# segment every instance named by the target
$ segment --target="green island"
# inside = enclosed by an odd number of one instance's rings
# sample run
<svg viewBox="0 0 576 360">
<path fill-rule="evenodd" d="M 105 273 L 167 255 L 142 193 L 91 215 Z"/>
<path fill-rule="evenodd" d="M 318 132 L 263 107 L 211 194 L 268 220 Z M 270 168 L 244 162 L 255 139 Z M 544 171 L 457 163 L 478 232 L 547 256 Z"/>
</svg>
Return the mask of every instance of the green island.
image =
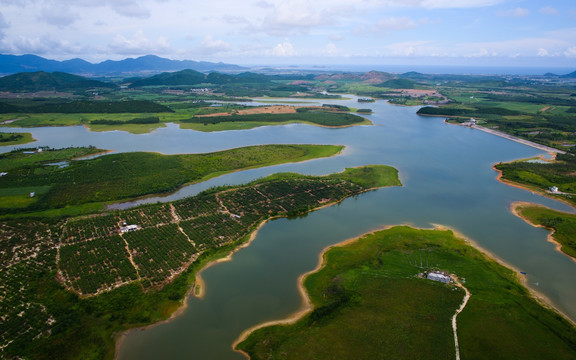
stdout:
<svg viewBox="0 0 576 360">
<path fill-rule="evenodd" d="M 340 113 L 320 111 L 308 112 L 304 112 L 271 114 L 267 113 L 262 114 L 240 115 L 212 116 L 208 117 L 195 117 L 190 119 L 182 120 L 181 128 L 189 128 L 201 131 L 216 131 L 231 130 L 248 129 L 260 126 L 295 123 L 303 123 L 331 127 L 341 127 L 357 125 L 370 125 L 371 122 L 357 115 L 346 113 Z"/>
<path fill-rule="evenodd" d="M 170 203 L 147 205 L 132 209 L 77 217 L 14 218 L 0 220 L 0 306 L 3 310 L 0 326 L 0 343 L 3 358 L 51 359 L 56 353 L 60 359 L 113 359 L 117 336 L 125 330 L 154 323 L 170 317 L 182 304 L 186 296 L 194 288 L 195 274 L 209 262 L 225 256 L 250 239 L 250 235 L 264 222 L 276 217 L 296 216 L 379 187 L 400 185 L 396 169 L 380 165 L 345 170 L 341 173 L 318 177 L 286 173 L 276 174 L 242 186 L 214 188 L 192 197 Z"/>
<path fill-rule="evenodd" d="M 24 144 L 30 143 L 35 141 L 35 140 L 30 133 L 0 133 L 0 146 L 4 146 Z"/>
<path fill-rule="evenodd" d="M 257 329 L 241 340 L 236 349 L 248 354 L 251 359 L 375 359 L 380 358 L 403 359 L 440 359 L 455 358 L 455 340 L 451 319 L 464 301 L 464 290 L 454 285 L 454 279 L 469 291 L 471 295 L 463 310 L 456 318 L 459 353 L 463 359 L 574 359 L 576 352 L 576 327 L 555 311 L 541 304 L 518 280 L 518 273 L 500 264 L 448 230 L 424 230 L 403 226 L 399 226 L 368 234 L 345 244 L 330 248 L 322 255 L 322 267 L 304 277 L 303 285 L 312 307 L 306 314 L 293 320 L 291 324 L 271 325 Z M 428 280 L 424 274 L 431 270 L 442 271 L 451 276 L 453 281 L 449 284 Z"/>
<path fill-rule="evenodd" d="M 541 205 L 526 203 L 516 203 L 512 205 L 512 210 L 515 214 L 534 226 L 540 226 L 548 229 L 553 232 L 548 238 L 559 245 L 559 250 L 576 260 L 576 214 L 563 212 L 551 209 Z"/>
<path fill-rule="evenodd" d="M 534 159 L 522 160 L 496 164 L 494 168 L 501 172 L 500 179 L 506 182 L 524 187 L 530 190 L 539 192 L 547 196 L 567 202 L 573 206 L 576 205 L 576 156 L 572 153 L 556 153 L 554 161 L 544 161 L 540 159 Z"/>
<path fill-rule="evenodd" d="M 92 212 L 105 204 L 147 195 L 170 192 L 185 184 L 200 182 L 233 171 L 293 162 L 297 162 L 336 155 L 342 150 L 344 146 L 326 145 L 260 145 L 240 148 L 205 154 L 166 155 L 142 152 L 110 154 L 90 159 L 77 161 L 72 159 L 103 151 L 95 148 L 65 149 L 45 149 L 41 151 L 18 150 L 0 155 L 0 171 L 7 173 L 1 178 L 0 201 L 0 214 L 13 214 L 19 212 L 32 212 L 34 216 L 42 215 L 37 212 L 59 209 L 56 215 L 81 213 L 87 211 Z"/>
</svg>

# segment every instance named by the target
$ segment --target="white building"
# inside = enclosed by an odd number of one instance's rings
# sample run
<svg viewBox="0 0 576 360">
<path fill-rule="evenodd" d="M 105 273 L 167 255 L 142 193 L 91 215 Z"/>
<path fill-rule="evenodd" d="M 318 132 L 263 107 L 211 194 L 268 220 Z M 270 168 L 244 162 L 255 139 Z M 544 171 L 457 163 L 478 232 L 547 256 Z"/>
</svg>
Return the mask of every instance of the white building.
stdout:
<svg viewBox="0 0 576 360">
<path fill-rule="evenodd" d="M 120 227 L 121 234 L 122 233 L 124 233 L 138 230 L 139 228 L 139 226 L 137 225 L 126 225 L 128 226 L 124 226 Z"/>
<path fill-rule="evenodd" d="M 431 280 L 445 283 L 449 283 L 451 281 L 451 277 L 450 276 L 440 272 L 429 272 L 427 275 L 427 279 Z"/>
</svg>

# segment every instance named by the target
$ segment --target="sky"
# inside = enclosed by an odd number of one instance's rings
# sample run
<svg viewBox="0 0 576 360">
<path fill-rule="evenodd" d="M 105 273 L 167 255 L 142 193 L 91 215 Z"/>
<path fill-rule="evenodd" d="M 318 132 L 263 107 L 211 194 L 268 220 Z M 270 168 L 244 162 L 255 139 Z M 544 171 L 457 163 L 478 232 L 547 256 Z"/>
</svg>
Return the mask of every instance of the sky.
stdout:
<svg viewBox="0 0 576 360">
<path fill-rule="evenodd" d="M 282 1 L 262 0 L 0 0 L 0 54 L 32 54 L 59 60 L 81 58 L 91 62 L 98 62 L 108 59 L 117 60 L 151 54 L 169 58 L 233 63 L 243 65 L 354 64 L 409 64 L 576 67 L 576 0 L 288 0 Z"/>
</svg>

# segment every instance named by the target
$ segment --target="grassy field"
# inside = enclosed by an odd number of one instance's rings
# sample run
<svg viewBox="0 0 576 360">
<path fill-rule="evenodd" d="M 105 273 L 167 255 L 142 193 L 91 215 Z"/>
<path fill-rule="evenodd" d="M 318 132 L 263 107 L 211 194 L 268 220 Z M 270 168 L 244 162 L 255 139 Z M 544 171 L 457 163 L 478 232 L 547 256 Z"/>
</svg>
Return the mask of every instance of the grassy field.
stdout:
<svg viewBox="0 0 576 360">
<path fill-rule="evenodd" d="M 532 204 L 522 204 L 514 208 L 518 215 L 530 223 L 536 226 L 542 226 L 550 230 L 554 231 L 553 239 L 561 245 L 560 250 L 576 260 L 576 215 L 558 211 L 540 205 Z"/>
<path fill-rule="evenodd" d="M 576 156 L 570 153 L 565 154 L 557 154 L 555 161 L 543 163 L 523 161 L 517 161 L 506 163 L 500 163 L 494 166 L 496 169 L 502 171 L 502 179 L 513 182 L 544 193 L 548 196 L 557 198 L 568 202 L 573 205 L 576 205 Z M 559 192 L 552 192 L 548 189 L 555 186 L 559 188 Z"/>
<path fill-rule="evenodd" d="M 182 305 L 185 295 L 194 285 L 194 274 L 209 262 L 227 255 L 246 240 L 261 222 L 273 216 L 288 216 L 312 210 L 369 190 L 354 182 L 358 181 L 385 186 L 398 184 L 397 170 L 384 166 L 373 166 L 368 169 L 348 169 L 343 173 L 317 177 L 294 174 L 278 174 L 241 186 L 212 189 L 193 197 L 166 204 L 153 204 L 129 210 L 112 212 L 92 216 L 63 219 L 18 219 L 0 220 L 0 306 L 3 310 L 3 320 L 0 324 L 0 358 L 52 359 L 56 353 L 59 359 L 113 359 L 116 335 L 129 328 L 150 324 L 167 318 Z M 122 219 L 139 224 L 141 229 L 127 234 L 118 234 Z M 130 253 L 139 267 L 138 275 L 128 260 Z M 184 239 L 184 233 L 195 242 Z M 242 215 L 233 218 L 229 213 Z M 57 246 L 61 254 L 57 258 Z"/>
<path fill-rule="evenodd" d="M 343 146 L 321 145 L 266 145 L 233 149 L 209 154 L 165 155 L 154 153 L 124 153 L 107 155 L 87 160 L 69 162 L 69 167 L 45 166 L 47 160 L 67 160 L 76 155 L 81 150 L 45 151 L 40 153 L 26 154 L 22 151 L 9 153 L 0 158 L 0 167 L 10 169 L 8 175 L 2 177 L 1 188 L 16 191 L 21 188 L 28 188 L 50 186 L 50 192 L 37 196 L 37 200 L 25 209 L 29 211 L 46 210 L 90 203 L 110 202 L 152 194 L 172 191 L 184 184 L 203 181 L 233 171 L 292 162 L 296 162 L 335 155 L 342 150 Z M 98 149 L 85 149 L 86 153 Z"/>
<path fill-rule="evenodd" d="M 308 124 L 332 127 L 341 127 L 357 125 L 368 125 L 372 124 L 370 121 L 360 116 L 347 113 L 339 113 L 323 111 L 312 111 L 308 112 L 301 112 L 289 114 L 260 114 L 220 116 L 193 118 L 181 121 L 182 128 L 190 128 L 200 131 L 218 131 L 227 130 L 250 129 L 258 126 L 275 125 L 280 125 L 292 123 L 304 123 Z"/>
<path fill-rule="evenodd" d="M 4 146 L 15 145 L 30 143 L 36 141 L 33 137 L 31 133 L 0 133 L 0 146 Z"/>
<path fill-rule="evenodd" d="M 258 329 L 236 347 L 250 354 L 251 359 L 343 359 L 348 358 L 375 359 L 379 358 L 402 359 L 441 359 L 454 358 L 454 342 L 450 319 L 462 301 L 463 290 L 421 278 L 417 275 L 431 267 L 458 275 L 472 294 L 467 306 L 458 318 L 458 334 L 462 359 L 574 359 L 576 355 L 576 328 L 555 312 L 541 306 L 518 281 L 514 272 L 493 261 L 448 231 L 420 230 L 407 227 L 395 227 L 363 236 L 358 241 L 330 249 L 324 256 L 322 269 L 305 277 L 304 285 L 315 309 L 293 325 L 277 325 Z"/>
</svg>

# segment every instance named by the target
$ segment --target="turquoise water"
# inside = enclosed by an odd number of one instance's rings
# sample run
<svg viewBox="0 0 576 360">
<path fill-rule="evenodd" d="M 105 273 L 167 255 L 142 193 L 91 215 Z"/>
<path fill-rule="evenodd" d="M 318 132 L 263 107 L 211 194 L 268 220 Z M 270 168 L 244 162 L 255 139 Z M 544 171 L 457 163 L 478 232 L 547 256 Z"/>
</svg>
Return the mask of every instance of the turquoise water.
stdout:
<svg viewBox="0 0 576 360">
<path fill-rule="evenodd" d="M 93 145 L 118 151 L 155 151 L 168 154 L 206 152 L 256 144 L 283 143 L 346 144 L 346 150 L 339 156 L 234 173 L 184 188 L 164 201 L 192 195 L 210 186 L 242 183 L 279 171 L 293 171 L 318 175 L 340 171 L 347 167 L 371 164 L 386 164 L 398 168 L 404 186 L 377 190 L 346 200 L 340 204 L 314 212 L 303 218 L 274 220 L 265 225 L 251 245 L 234 254 L 232 261 L 219 264 L 204 271 L 206 294 L 204 299 L 190 298 L 185 313 L 171 322 L 129 334 L 120 348 L 119 359 L 242 359 L 231 350 L 231 344 L 242 331 L 261 322 L 285 317 L 299 308 L 301 303 L 296 284 L 297 276 L 317 266 L 319 252 L 327 246 L 387 225 L 406 224 L 422 227 L 440 224 L 452 227 L 509 263 L 526 272 L 529 285 L 545 295 L 572 319 L 576 318 L 576 262 L 554 250 L 554 245 L 546 241 L 547 231 L 529 226 L 509 212 L 510 203 L 517 201 L 532 201 L 563 210 L 570 209 L 565 205 L 498 182 L 491 166 L 496 162 L 541 155 L 539 150 L 476 130 L 445 124 L 441 118 L 425 118 L 415 114 L 417 108 L 395 106 L 380 101 L 361 105 L 375 111 L 369 117 L 376 126 L 361 126 L 342 129 L 330 129 L 298 124 L 265 127 L 244 131 L 204 133 L 180 129 L 173 124 L 149 134 L 134 135 L 123 132 L 92 133 L 81 127 L 32 129 L 33 136 L 40 140 L 35 146 Z M 353 99 L 329 102 L 358 107 Z M 155 202 L 163 198 L 146 199 Z"/>
</svg>

